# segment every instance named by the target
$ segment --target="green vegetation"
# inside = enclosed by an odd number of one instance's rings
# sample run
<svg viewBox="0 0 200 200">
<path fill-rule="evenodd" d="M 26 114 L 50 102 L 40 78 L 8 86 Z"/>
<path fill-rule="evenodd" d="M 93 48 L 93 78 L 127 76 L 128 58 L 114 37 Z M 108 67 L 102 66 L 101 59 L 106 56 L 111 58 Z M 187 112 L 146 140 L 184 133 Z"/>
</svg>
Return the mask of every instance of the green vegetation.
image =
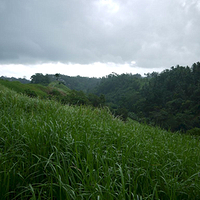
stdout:
<svg viewBox="0 0 200 200">
<path fill-rule="evenodd" d="M 37 96 L 41 98 L 47 98 L 48 94 L 48 88 L 42 85 L 38 84 L 24 84 L 18 81 L 12 81 L 4 80 L 0 79 L 0 84 L 6 86 L 6 87 L 15 91 L 19 93 L 27 94 L 29 97 L 29 93 L 35 93 L 35 96 Z"/>
<path fill-rule="evenodd" d="M 113 73 L 100 79 L 83 77 L 72 77 L 59 74 L 52 75 L 37 73 L 31 77 L 31 84 L 22 84 L 18 82 L 6 82 L 0 79 L 0 83 L 14 90 L 25 94 L 31 97 L 47 98 L 61 102 L 62 104 L 77 105 L 90 105 L 94 107 L 101 107 L 106 105 L 111 111 L 113 115 L 120 116 L 122 120 L 126 121 L 128 118 L 151 125 L 160 127 L 174 132 L 178 131 L 185 133 L 196 135 L 199 135 L 200 123 L 200 62 L 196 62 L 190 67 L 176 66 L 159 73 L 154 72 L 146 74 L 146 77 L 143 77 L 139 74 L 123 74 L 119 75 L 113 72 Z M 25 81 L 25 79 L 18 79 L 21 81 Z"/>
<path fill-rule="evenodd" d="M 27 77 L 21 78 L 9 77 L 1 76 L 0 79 L 12 81 L 18 81 L 25 84 L 30 83 L 30 81 L 25 78 Z"/>
<path fill-rule="evenodd" d="M 92 89 L 100 82 L 100 78 L 93 78 L 77 76 L 73 77 L 65 75 L 59 74 L 58 73 L 54 75 L 49 75 L 50 80 L 53 81 L 58 80 L 72 90 L 80 91 L 84 91 L 82 92 L 87 93 Z"/>
<path fill-rule="evenodd" d="M 55 88 L 59 91 L 64 94 L 68 94 L 70 91 L 70 89 L 63 84 L 58 81 L 53 81 L 55 82 L 51 82 L 48 86 L 52 88 Z"/>
<path fill-rule="evenodd" d="M 22 84 L 21 82 L 17 81 L 9 81 L 0 79 L 0 84 L 6 86 L 6 87 L 15 91 L 19 93 L 22 93 L 27 95 L 30 97 L 38 97 L 44 99 L 48 98 L 52 98 L 52 96 L 58 96 L 62 97 L 65 96 L 70 93 L 70 89 L 64 85 L 59 83 L 58 81 L 51 82 L 48 86 L 46 86 L 39 84 Z"/>
<path fill-rule="evenodd" d="M 62 104 L 77 105 L 91 105 L 94 107 L 99 107 L 103 106 L 105 102 L 105 98 L 102 94 L 99 98 L 97 95 L 91 94 L 86 95 L 83 91 L 70 90 L 70 89 L 61 82 L 59 81 L 54 81 L 52 82 L 47 86 L 42 85 L 38 84 L 23 84 L 17 81 L 13 81 L 3 80 L 0 79 L 0 83 L 8 88 L 13 90 L 21 94 L 21 93 L 26 95 L 30 97 L 37 97 L 41 99 L 48 99 L 55 100 L 62 103 Z"/>
<path fill-rule="evenodd" d="M 187 66 L 188 67 L 179 66 L 173 67 L 169 70 L 165 70 L 160 73 L 153 72 L 145 77 L 141 77 L 140 75 L 125 74 L 119 75 L 114 73 L 102 78 L 101 82 L 93 91 L 96 95 L 104 94 L 106 99 L 106 103 L 115 113 L 119 108 L 121 109 L 125 108 L 128 112 L 129 117 L 140 122 L 146 122 L 152 125 L 159 126 L 167 130 L 186 132 L 194 128 L 200 128 L 200 63 L 198 62 L 193 64 L 191 68 Z M 124 111 L 124 117 L 126 114 Z M 195 130 L 195 136 L 197 133 Z"/>
<path fill-rule="evenodd" d="M 41 73 L 36 73 L 36 74 L 31 76 L 31 83 L 38 84 L 46 85 L 46 86 L 51 82 L 48 74 L 44 75 Z"/>
<path fill-rule="evenodd" d="M 44 100 L 37 98 L 30 98 L 24 95 L 19 94 L 0 85 L 0 181 L 1 185 L 0 190 L 0 195 L 2 200 L 18 199 L 30 199 L 34 200 L 39 199 L 96 199 L 129 199 L 133 200 L 144 199 L 180 200 L 189 199 L 200 199 L 200 143 L 199 138 L 195 138 L 189 135 L 173 134 L 163 130 L 138 123 L 130 120 L 125 123 L 113 117 L 107 109 L 95 109 L 91 107 L 62 105 L 58 102 L 49 100 Z"/>
</svg>

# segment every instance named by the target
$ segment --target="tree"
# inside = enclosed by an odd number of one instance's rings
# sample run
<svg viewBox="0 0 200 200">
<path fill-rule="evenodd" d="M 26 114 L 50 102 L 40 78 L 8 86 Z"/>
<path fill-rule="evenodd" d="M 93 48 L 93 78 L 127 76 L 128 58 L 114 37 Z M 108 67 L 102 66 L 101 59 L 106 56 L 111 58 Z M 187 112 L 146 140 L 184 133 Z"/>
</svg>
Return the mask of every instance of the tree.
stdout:
<svg viewBox="0 0 200 200">
<path fill-rule="evenodd" d="M 41 73 L 36 73 L 36 74 L 31 76 L 31 83 L 36 84 L 48 85 L 50 83 L 50 79 L 48 75 L 49 74 L 44 75 Z"/>
<path fill-rule="evenodd" d="M 105 95 L 101 94 L 100 97 L 94 94 L 90 93 L 88 96 L 88 98 L 92 105 L 93 106 L 95 107 L 104 106 L 105 102 Z"/>
<path fill-rule="evenodd" d="M 59 79 L 60 75 L 61 74 L 57 73 L 55 75 L 57 82 Z"/>
</svg>

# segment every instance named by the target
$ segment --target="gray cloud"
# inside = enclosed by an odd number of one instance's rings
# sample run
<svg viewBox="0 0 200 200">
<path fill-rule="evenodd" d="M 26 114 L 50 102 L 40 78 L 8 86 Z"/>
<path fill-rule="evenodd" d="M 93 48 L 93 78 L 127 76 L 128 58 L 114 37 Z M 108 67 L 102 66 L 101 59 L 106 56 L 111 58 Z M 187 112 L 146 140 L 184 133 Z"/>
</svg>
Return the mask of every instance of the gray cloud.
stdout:
<svg viewBox="0 0 200 200">
<path fill-rule="evenodd" d="M 7 64 L 12 63 L 21 64 L 28 64 L 54 62 L 87 64 L 97 62 L 131 63 L 131 61 L 136 61 L 137 66 L 146 68 L 167 67 L 178 64 L 185 65 L 190 65 L 199 60 L 200 50 L 200 40 L 199 36 L 200 28 L 200 4 L 198 0 L 170 0 L 166 1 L 154 0 L 146 0 L 142 1 L 136 0 L 66 0 L 47 0 L 0 0 L 0 64 Z"/>
</svg>

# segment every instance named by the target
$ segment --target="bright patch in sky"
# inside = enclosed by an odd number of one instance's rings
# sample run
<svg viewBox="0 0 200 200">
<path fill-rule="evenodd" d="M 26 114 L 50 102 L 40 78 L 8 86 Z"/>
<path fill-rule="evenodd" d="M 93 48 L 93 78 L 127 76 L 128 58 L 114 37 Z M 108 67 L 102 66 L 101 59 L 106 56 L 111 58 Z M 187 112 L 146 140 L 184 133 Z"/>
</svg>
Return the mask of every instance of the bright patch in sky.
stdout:
<svg viewBox="0 0 200 200">
<path fill-rule="evenodd" d="M 197 7 L 200 13 L 200 2 L 198 2 L 197 5 Z"/>
<path fill-rule="evenodd" d="M 110 74 L 114 72 L 118 74 L 128 73 L 137 74 L 137 73 L 142 75 L 143 77 L 145 73 L 150 73 L 154 71 L 159 72 L 163 71 L 164 69 L 165 68 L 160 68 L 158 69 L 154 68 L 148 69 L 150 68 L 140 68 L 136 66 L 135 65 L 135 61 L 132 61 L 131 64 L 127 63 L 123 64 L 116 64 L 111 62 L 109 63 L 102 63 L 98 62 L 91 64 L 87 64 L 85 65 L 77 64 L 49 63 L 38 65 L 23 65 L 19 64 L 1 65 L 0 70 L 0 75 L 3 76 L 21 78 L 26 77 L 26 79 L 30 79 L 30 77 L 36 73 L 50 74 L 54 74 L 58 73 L 71 76 L 76 76 L 78 75 L 86 77 L 102 77 Z"/>
<path fill-rule="evenodd" d="M 119 8 L 119 5 L 115 2 L 112 0 L 101 0 L 100 3 L 101 5 L 106 6 L 106 7 L 109 12 L 114 13 L 118 12 Z"/>
<path fill-rule="evenodd" d="M 135 65 L 137 63 L 135 61 L 131 61 L 131 65 Z"/>
</svg>

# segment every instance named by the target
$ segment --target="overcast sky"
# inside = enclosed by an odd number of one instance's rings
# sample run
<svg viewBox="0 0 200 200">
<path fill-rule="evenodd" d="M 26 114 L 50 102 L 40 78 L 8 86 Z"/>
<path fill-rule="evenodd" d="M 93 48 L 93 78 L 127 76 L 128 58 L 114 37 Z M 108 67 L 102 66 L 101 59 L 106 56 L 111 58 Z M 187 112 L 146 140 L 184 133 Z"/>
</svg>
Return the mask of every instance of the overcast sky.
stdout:
<svg viewBox="0 0 200 200">
<path fill-rule="evenodd" d="M 200 60 L 200 0 L 0 0 L 0 75 L 8 76 L 21 77 L 26 76 L 27 78 L 36 73 L 59 73 L 72 76 L 78 75 L 92 77 L 98 77 L 106 75 L 112 72 L 120 73 L 139 73 L 141 74 L 154 71 L 158 72 L 176 65 L 190 66 L 194 63 Z"/>
</svg>

